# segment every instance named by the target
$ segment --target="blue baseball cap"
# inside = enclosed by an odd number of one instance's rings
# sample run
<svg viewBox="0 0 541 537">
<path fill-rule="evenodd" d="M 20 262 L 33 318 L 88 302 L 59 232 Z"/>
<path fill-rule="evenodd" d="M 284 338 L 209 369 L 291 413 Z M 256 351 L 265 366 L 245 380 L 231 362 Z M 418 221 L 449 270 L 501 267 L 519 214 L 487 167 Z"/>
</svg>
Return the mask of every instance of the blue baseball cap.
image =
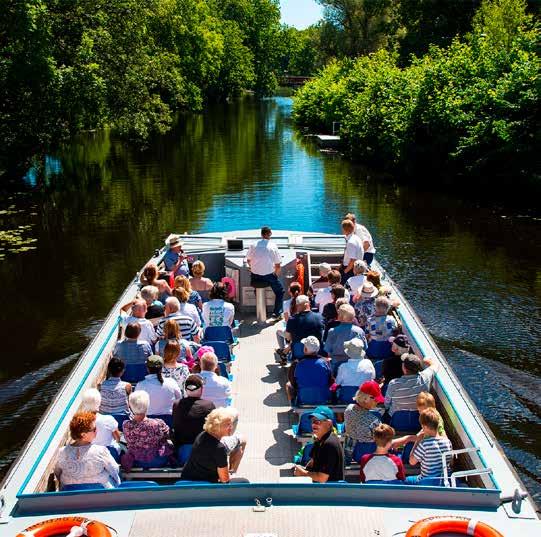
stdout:
<svg viewBox="0 0 541 537">
<path fill-rule="evenodd" d="M 334 419 L 334 414 L 332 410 L 328 407 L 326 406 L 319 406 L 314 409 L 314 410 L 310 415 L 311 418 L 315 418 L 319 420 L 329 420 L 333 421 Z"/>
</svg>

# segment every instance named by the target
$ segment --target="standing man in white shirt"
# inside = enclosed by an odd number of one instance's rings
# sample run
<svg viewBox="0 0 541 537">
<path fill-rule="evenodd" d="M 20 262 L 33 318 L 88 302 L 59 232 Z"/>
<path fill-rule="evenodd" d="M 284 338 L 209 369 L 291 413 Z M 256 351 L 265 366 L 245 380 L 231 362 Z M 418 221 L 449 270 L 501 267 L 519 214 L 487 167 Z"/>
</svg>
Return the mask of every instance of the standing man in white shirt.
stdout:
<svg viewBox="0 0 541 537">
<path fill-rule="evenodd" d="M 364 226 L 358 223 L 357 224 L 356 215 L 352 213 L 348 213 L 344 219 L 350 220 L 354 223 L 355 227 L 355 233 L 361 240 L 363 244 L 364 255 L 363 259 L 367 264 L 369 268 L 375 256 L 376 250 L 373 241 L 372 237 L 368 229 Z"/>
<path fill-rule="evenodd" d="M 355 224 L 349 219 L 343 220 L 341 225 L 346 241 L 346 246 L 340 272 L 342 275 L 342 282 L 344 285 L 348 278 L 354 276 L 353 269 L 355 261 L 359 259 L 363 260 L 364 254 L 363 245 L 361 239 L 354 233 L 355 229 Z"/>
<path fill-rule="evenodd" d="M 272 233 L 270 227 L 264 226 L 261 230 L 262 239 L 250 247 L 246 256 L 246 260 L 251 272 L 251 280 L 252 284 L 262 282 L 268 284 L 272 289 L 275 295 L 275 302 L 273 314 L 273 318 L 277 319 L 281 317 L 283 304 L 284 289 L 282 284 L 279 279 L 279 275 L 281 270 L 281 258 L 277 245 L 270 240 Z"/>
</svg>

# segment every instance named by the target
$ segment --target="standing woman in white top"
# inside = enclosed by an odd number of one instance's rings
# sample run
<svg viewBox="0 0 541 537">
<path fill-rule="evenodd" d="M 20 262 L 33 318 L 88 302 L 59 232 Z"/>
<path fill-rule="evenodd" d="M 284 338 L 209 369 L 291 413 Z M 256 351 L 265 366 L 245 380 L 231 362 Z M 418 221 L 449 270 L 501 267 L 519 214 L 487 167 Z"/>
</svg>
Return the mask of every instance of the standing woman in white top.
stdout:
<svg viewBox="0 0 541 537">
<path fill-rule="evenodd" d="M 280 318 L 282 313 L 282 304 L 284 293 L 284 289 L 282 284 L 279 279 L 281 268 L 281 258 L 277 245 L 270 240 L 272 233 L 270 227 L 264 226 L 261 230 L 262 239 L 250 246 L 246 258 L 247 263 L 251 273 L 251 277 L 252 287 L 255 284 L 266 284 L 271 287 L 275 295 L 275 300 L 273 316 L 276 319 Z"/>
<path fill-rule="evenodd" d="M 210 301 L 203 303 L 203 318 L 206 327 L 211 326 L 232 326 L 234 321 L 235 311 L 234 305 L 226 301 L 228 297 L 228 291 L 226 286 L 221 282 L 216 282 L 211 289 L 209 296 Z"/>
<path fill-rule="evenodd" d="M 356 215 L 352 213 L 348 213 L 344 218 L 350 220 L 354 223 L 355 227 L 355 234 L 362 240 L 364 253 L 363 259 L 367 264 L 369 268 L 375 256 L 376 250 L 373 241 L 372 237 L 368 229 L 364 226 L 358 223 L 357 224 Z"/>
<path fill-rule="evenodd" d="M 353 267 L 356 260 L 361 259 L 362 261 L 364 254 L 363 245 L 361 239 L 354 233 L 355 229 L 355 224 L 350 220 L 343 220 L 341 225 L 346 241 L 346 247 L 344 253 L 343 261 L 340 268 L 340 271 L 342 275 L 342 284 L 345 284 L 348 278 L 354 275 L 353 272 Z"/>
</svg>

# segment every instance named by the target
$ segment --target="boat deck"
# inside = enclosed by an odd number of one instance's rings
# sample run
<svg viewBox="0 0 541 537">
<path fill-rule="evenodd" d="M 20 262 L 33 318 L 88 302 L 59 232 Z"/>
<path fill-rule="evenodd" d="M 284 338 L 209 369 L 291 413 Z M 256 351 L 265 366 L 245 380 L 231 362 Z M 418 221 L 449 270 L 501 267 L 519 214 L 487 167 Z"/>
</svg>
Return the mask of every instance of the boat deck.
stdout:
<svg viewBox="0 0 541 537">
<path fill-rule="evenodd" d="M 245 454 L 238 472 L 238 476 L 246 478 L 251 482 L 278 482 L 280 477 L 291 476 L 291 468 L 294 455 L 300 447 L 291 436 L 285 433 L 292 425 L 292 412 L 286 396 L 284 384 L 286 380 L 284 372 L 274 359 L 274 349 L 276 345 L 276 329 L 282 324 L 261 326 L 249 321 L 241 323 L 239 345 L 235 348 L 236 360 L 232 368 L 233 378 L 233 406 L 240 412 L 238 432 L 246 436 L 248 442 Z"/>
</svg>

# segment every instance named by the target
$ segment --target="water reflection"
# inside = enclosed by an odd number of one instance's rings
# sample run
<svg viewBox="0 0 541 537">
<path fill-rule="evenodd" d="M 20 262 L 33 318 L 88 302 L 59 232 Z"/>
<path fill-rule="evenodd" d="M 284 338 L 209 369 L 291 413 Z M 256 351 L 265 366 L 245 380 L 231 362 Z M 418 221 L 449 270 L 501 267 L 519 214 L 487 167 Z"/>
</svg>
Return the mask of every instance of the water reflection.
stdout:
<svg viewBox="0 0 541 537">
<path fill-rule="evenodd" d="M 447 196 L 401 186 L 337 157 L 320 154 L 311 142 L 292 130 L 290 98 L 275 98 L 259 102 L 248 99 L 237 103 L 213 107 L 204 114 L 180 116 L 176 130 L 154 141 L 145 153 L 129 147 L 104 131 L 80 136 L 50 160 L 51 165 L 31 179 L 42 188 L 34 192 L 27 183 L 26 196 L 12 195 L 18 214 L 3 215 L 2 230 L 30 224 L 37 249 L 18 255 L 9 254 L 0 265 L 6 307 L 0 314 L 4 330 L 13 336 L 5 339 L 0 374 L 2 385 L 1 414 L 15 417 L 0 422 L 2 437 L 0 464 L 8 464 L 74 361 L 70 357 L 84 348 L 99 319 L 105 315 L 131 277 L 170 231 L 193 232 L 256 228 L 264 223 L 282 229 L 336 232 L 342 214 L 354 210 L 373 232 L 381 262 L 397 281 L 442 348 L 534 493 L 541 494 L 538 474 L 541 406 L 538 389 L 527 388 L 538 384 L 541 371 L 538 348 L 541 335 L 539 221 Z M 37 378 L 21 396 L 13 386 L 17 378 Z"/>
</svg>

